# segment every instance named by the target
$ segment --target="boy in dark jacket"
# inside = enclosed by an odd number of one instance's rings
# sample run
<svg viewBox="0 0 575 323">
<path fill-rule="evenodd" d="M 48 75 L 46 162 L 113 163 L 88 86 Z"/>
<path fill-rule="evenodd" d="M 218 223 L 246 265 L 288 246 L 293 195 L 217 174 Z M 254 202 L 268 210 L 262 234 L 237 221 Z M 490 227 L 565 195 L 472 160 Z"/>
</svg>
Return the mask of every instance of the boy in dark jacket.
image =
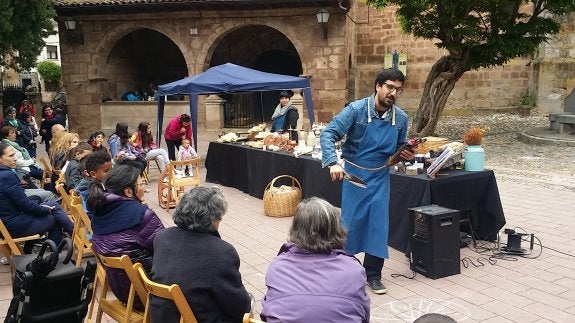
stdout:
<svg viewBox="0 0 575 323">
<path fill-rule="evenodd" d="M 86 198 L 88 194 L 88 185 L 93 181 L 102 182 L 107 174 L 112 168 L 112 162 L 111 157 L 106 150 L 101 150 L 88 155 L 81 159 L 79 166 L 81 172 L 83 176 L 82 180 L 73 188 L 81 195 L 84 209 L 89 217 L 92 218 L 92 212 L 88 211 L 86 207 Z"/>
</svg>

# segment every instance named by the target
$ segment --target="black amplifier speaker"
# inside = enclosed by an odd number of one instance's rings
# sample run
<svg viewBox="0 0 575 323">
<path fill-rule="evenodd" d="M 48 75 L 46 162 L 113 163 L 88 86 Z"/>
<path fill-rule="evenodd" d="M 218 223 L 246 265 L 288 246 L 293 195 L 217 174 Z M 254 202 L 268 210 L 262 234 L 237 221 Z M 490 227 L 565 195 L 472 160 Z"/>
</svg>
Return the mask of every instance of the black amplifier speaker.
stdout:
<svg viewBox="0 0 575 323">
<path fill-rule="evenodd" d="M 459 227 L 459 211 L 435 205 L 429 205 L 409 209 L 412 232 L 411 245 L 410 269 L 429 278 L 435 279 L 460 273 L 460 249 L 459 242 L 460 238 Z"/>
</svg>

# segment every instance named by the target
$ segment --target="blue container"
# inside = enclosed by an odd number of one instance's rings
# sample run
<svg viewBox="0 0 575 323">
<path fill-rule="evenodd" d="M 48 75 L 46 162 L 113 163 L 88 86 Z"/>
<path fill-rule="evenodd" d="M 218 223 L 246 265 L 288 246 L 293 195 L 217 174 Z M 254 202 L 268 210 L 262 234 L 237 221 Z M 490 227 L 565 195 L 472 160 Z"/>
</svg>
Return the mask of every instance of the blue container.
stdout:
<svg viewBox="0 0 575 323">
<path fill-rule="evenodd" d="M 465 171 L 484 171 L 484 149 L 480 146 L 467 146 L 464 152 L 465 164 Z"/>
</svg>

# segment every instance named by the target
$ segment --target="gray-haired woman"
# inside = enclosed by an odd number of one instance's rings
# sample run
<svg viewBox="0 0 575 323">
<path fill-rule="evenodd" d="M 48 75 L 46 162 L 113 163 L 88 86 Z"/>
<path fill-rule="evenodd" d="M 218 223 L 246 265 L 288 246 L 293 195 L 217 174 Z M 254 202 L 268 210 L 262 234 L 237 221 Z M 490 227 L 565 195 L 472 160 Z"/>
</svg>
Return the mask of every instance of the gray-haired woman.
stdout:
<svg viewBox="0 0 575 323">
<path fill-rule="evenodd" d="M 239 269 L 240 261 L 238 253 L 232 245 L 222 240 L 218 232 L 220 222 L 227 209 L 227 203 L 222 192 L 217 188 L 197 187 L 185 194 L 176 208 L 173 217 L 176 227 L 169 228 L 159 233 L 154 240 L 154 254 L 152 270 L 152 276 L 155 282 L 169 285 L 174 283 L 179 285 L 199 322 L 241 322 L 243 314 L 250 310 L 250 297 L 243 285 Z M 177 322 L 180 316 L 173 302 L 153 297 L 150 302 L 152 322 Z"/>
<path fill-rule="evenodd" d="M 343 251 L 346 235 L 341 223 L 340 211 L 325 200 L 314 197 L 303 201 L 297 206 L 289 235 L 289 242 L 283 245 L 277 257 L 273 259 L 268 268 L 265 278 L 268 289 L 263 299 L 261 316 L 268 322 L 369 322 L 370 314 L 370 302 L 365 290 L 366 273 L 364 269 L 357 259 Z"/>
</svg>

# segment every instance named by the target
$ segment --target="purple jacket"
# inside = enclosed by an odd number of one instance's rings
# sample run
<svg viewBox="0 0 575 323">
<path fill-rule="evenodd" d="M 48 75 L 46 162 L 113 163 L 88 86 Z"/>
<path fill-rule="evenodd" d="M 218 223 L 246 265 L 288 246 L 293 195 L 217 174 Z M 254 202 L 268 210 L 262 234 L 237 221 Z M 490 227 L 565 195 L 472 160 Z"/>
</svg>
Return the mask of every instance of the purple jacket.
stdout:
<svg viewBox="0 0 575 323">
<path fill-rule="evenodd" d="M 278 256 L 274 258 L 268 267 L 265 279 L 268 289 L 262 301 L 262 309 L 261 316 L 269 322 L 369 322 L 370 314 L 370 301 L 365 290 L 366 275 L 364 269 L 358 260 L 352 256 L 348 255 L 342 250 L 334 250 L 329 254 L 312 253 L 288 242 L 282 247 Z"/>
<path fill-rule="evenodd" d="M 149 263 L 142 262 L 143 266 L 150 270 L 153 251 L 153 242 L 157 232 L 165 228 L 154 211 L 138 201 L 133 199 L 109 193 L 106 193 L 107 204 L 103 209 L 95 211 L 91 221 L 93 232 L 92 243 L 98 253 L 105 256 L 116 257 L 124 255 L 129 255 L 135 263 L 138 259 L 133 258 L 148 258 Z M 124 271 L 120 270 L 107 270 L 107 278 L 113 292 L 119 300 L 126 302 L 128 297 L 130 282 Z"/>
</svg>

